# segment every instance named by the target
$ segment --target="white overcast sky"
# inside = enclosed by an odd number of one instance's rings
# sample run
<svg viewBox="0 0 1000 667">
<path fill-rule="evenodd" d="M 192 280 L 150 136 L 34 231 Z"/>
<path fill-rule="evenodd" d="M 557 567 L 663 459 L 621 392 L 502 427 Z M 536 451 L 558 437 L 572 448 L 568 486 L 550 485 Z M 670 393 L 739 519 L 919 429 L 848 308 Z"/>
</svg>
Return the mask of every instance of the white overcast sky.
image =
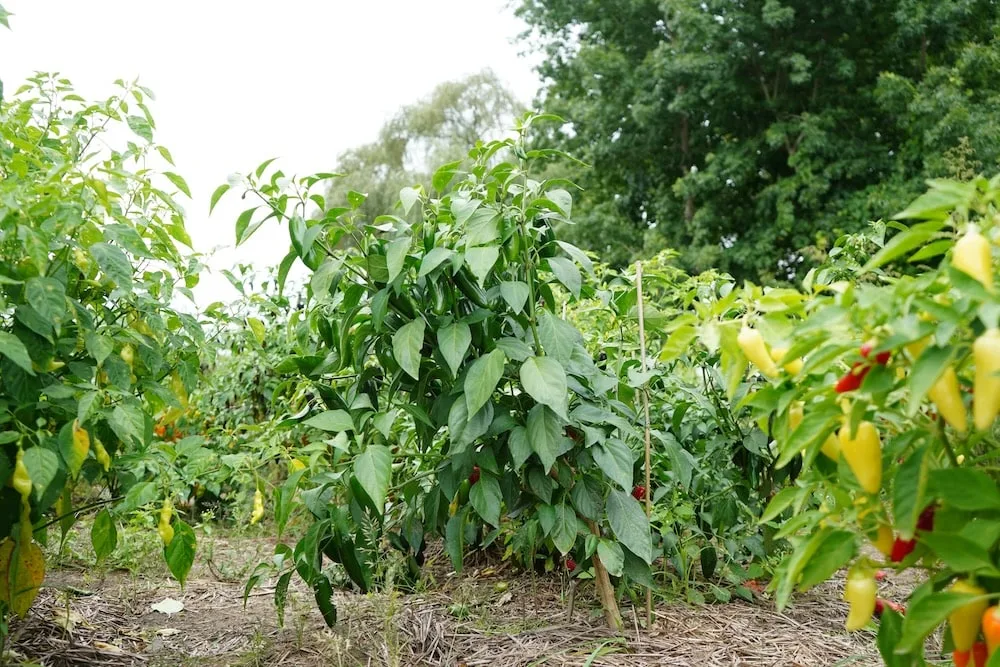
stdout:
<svg viewBox="0 0 1000 667">
<path fill-rule="evenodd" d="M 193 194 L 193 201 L 180 198 L 187 212 L 187 225 L 198 252 L 229 245 L 212 257 L 213 269 L 228 268 L 241 261 L 261 266 L 277 265 L 289 245 L 286 226 L 271 225 L 238 249 L 233 250 L 233 223 L 241 208 L 236 197 L 207 217 L 209 195 L 230 173 L 249 170 L 268 157 L 278 156 L 284 172 L 301 174 L 333 168 L 336 156 L 347 148 L 372 140 L 380 127 L 400 107 L 427 95 L 437 84 L 491 67 L 526 105 L 539 87 L 532 59 L 519 56 L 524 47 L 512 40 L 524 28 L 503 0 L 211 0 L 0 0 L 9 13 L 12 31 L 0 30 L 0 77 L 9 96 L 33 71 L 58 71 L 72 80 L 84 98 L 104 98 L 114 93 L 113 80 L 137 78 L 157 94 L 152 110 L 157 123 L 156 140 L 170 149 Z M 200 305 L 237 296 L 219 272 L 203 276 L 197 294 Z"/>
</svg>

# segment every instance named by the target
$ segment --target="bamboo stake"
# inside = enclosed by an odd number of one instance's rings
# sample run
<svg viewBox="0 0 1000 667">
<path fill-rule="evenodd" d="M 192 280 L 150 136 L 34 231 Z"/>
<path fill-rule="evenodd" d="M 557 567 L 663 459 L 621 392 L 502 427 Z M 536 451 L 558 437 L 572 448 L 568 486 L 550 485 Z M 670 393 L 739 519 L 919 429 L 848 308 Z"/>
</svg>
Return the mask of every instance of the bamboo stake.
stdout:
<svg viewBox="0 0 1000 667">
<path fill-rule="evenodd" d="M 645 508 L 647 520 L 650 518 L 652 506 L 651 495 L 651 439 L 648 385 L 643 385 L 642 393 L 644 416 L 645 487 Z M 642 285 L 642 267 L 641 262 L 636 262 L 636 280 L 638 315 L 641 366 L 643 373 L 648 372 L 646 343 L 644 323 L 644 303 Z M 652 589 L 647 587 L 646 598 L 646 609 L 647 631 L 652 627 Z"/>
</svg>

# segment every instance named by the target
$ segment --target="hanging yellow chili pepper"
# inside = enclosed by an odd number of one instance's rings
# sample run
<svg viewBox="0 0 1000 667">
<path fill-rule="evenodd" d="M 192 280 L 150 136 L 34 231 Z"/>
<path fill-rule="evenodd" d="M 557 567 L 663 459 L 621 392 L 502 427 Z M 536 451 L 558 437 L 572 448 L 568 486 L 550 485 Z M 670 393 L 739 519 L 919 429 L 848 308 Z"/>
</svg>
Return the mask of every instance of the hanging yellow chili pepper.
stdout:
<svg viewBox="0 0 1000 667">
<path fill-rule="evenodd" d="M 168 498 L 162 505 L 159 516 L 158 532 L 165 547 L 170 544 L 174 536 L 174 530 L 171 524 L 171 520 L 173 512 L 171 503 Z"/>
<path fill-rule="evenodd" d="M 848 602 L 850 606 L 849 612 L 845 627 L 847 631 L 856 631 L 865 627 L 869 622 L 876 607 L 877 591 L 877 584 L 872 573 L 862 568 L 851 568 L 845 585 L 844 600 Z"/>
<path fill-rule="evenodd" d="M 928 395 L 942 417 L 960 434 L 965 434 L 967 430 L 967 411 L 960 392 L 958 378 L 954 369 L 950 365 L 929 391 Z"/>
<path fill-rule="evenodd" d="M 954 267 L 979 281 L 988 291 L 992 291 L 993 283 L 991 252 L 990 244 L 987 239 L 981 235 L 975 227 L 970 227 L 966 234 L 954 245 L 951 263 Z"/>
<path fill-rule="evenodd" d="M 250 521 L 251 525 L 255 524 L 263 518 L 264 512 L 263 496 L 260 490 L 258 488 L 255 492 L 253 499 L 253 508 Z"/>
<path fill-rule="evenodd" d="M 855 435 L 851 438 L 850 425 L 846 420 L 838 434 L 841 452 L 862 488 L 869 493 L 878 493 L 881 487 L 882 472 L 881 445 L 879 434 L 875 426 L 871 422 L 863 421 L 859 424 Z"/>
<path fill-rule="evenodd" d="M 765 376 L 774 377 L 779 374 L 778 369 L 768 352 L 767 347 L 760 332 L 745 325 L 744 324 L 737 338 L 737 342 L 744 354 Z"/>
<path fill-rule="evenodd" d="M 1000 411 L 1000 329 L 990 327 L 974 342 L 973 351 L 975 366 L 973 409 L 975 427 L 981 431 L 989 429 Z"/>
<path fill-rule="evenodd" d="M 953 643 L 956 650 L 965 651 L 971 649 L 976 640 L 979 633 L 983 613 L 988 608 L 988 601 L 984 599 L 971 602 L 958 608 L 949 615 L 949 622 Z M 985 590 L 965 579 L 959 579 L 948 590 L 955 592 L 981 596 L 986 594 Z"/>
</svg>

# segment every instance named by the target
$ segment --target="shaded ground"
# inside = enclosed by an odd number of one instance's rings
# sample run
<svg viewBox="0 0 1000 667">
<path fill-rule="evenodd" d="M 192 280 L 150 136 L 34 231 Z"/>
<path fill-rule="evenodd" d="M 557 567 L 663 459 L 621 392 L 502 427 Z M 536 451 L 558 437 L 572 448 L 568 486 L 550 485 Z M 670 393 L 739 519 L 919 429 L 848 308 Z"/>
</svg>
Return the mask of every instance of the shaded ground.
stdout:
<svg viewBox="0 0 1000 667">
<path fill-rule="evenodd" d="M 28 618 L 12 626 L 17 654 L 51 667 L 91 665 L 298 665 L 418 665 L 455 667 L 481 665 L 593 665 L 762 666 L 880 665 L 871 632 L 847 634 L 842 630 L 846 611 L 836 582 L 796 599 L 794 607 L 778 614 L 768 599 L 694 607 L 683 604 L 658 604 L 651 632 L 639 629 L 635 609 L 626 601 L 623 609 L 629 629 L 619 638 L 605 630 L 588 583 L 580 584 L 570 617 L 566 584 L 555 578 L 533 578 L 496 567 L 469 568 L 461 577 L 448 572 L 440 557 L 429 569 L 429 592 L 416 594 L 336 595 L 340 621 L 332 631 L 325 627 L 308 591 L 292 587 L 283 628 L 279 628 L 273 604 L 273 584 L 258 588 L 242 608 L 243 583 L 248 569 L 273 550 L 273 541 L 248 539 L 215 540 L 211 560 L 200 558 L 184 591 L 158 571 L 139 575 L 74 566 L 55 568 Z M 184 611 L 168 616 L 150 608 L 168 596 L 183 601 Z M 882 582 L 882 595 L 900 601 L 909 582 Z"/>
</svg>

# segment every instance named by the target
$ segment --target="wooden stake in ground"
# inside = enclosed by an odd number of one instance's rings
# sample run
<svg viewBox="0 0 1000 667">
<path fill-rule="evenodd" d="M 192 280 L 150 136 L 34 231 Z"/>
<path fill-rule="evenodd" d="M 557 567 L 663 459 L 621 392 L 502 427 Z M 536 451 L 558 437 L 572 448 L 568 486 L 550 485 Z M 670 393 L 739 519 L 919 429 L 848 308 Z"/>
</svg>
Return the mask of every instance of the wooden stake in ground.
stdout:
<svg viewBox="0 0 1000 667">
<path fill-rule="evenodd" d="M 609 574 L 596 551 L 592 558 L 595 574 L 595 585 L 605 616 L 608 627 L 614 631 L 619 632 L 623 631 L 623 623 Z M 587 520 L 589 527 L 593 535 L 600 539 L 601 535 L 600 529 L 594 521 Z"/>
<path fill-rule="evenodd" d="M 642 394 L 644 416 L 645 490 L 645 510 L 648 521 L 651 514 L 652 503 L 651 498 L 651 448 L 648 385 L 643 385 Z M 642 285 L 642 267 L 641 262 L 636 262 L 636 283 L 641 366 L 644 373 L 648 370 L 647 363 L 646 341 L 644 326 L 644 303 Z M 647 630 L 652 626 L 652 593 L 651 588 L 647 588 L 646 597 L 646 608 Z"/>
</svg>

